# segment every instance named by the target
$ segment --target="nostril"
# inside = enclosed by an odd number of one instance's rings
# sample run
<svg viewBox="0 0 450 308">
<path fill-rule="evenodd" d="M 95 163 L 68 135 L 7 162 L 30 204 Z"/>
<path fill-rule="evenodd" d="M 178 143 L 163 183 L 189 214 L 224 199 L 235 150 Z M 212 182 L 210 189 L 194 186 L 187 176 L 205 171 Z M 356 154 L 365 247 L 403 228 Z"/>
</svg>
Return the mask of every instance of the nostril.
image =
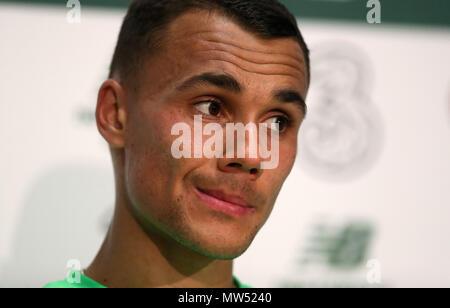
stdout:
<svg viewBox="0 0 450 308">
<path fill-rule="evenodd" d="M 258 169 L 257 168 L 253 168 L 249 171 L 251 172 L 249 173 L 253 175 L 258 173 Z"/>
<path fill-rule="evenodd" d="M 229 163 L 227 166 L 232 168 L 236 168 L 244 170 L 243 165 L 239 163 L 233 162 L 235 163 Z M 246 168 L 244 169 L 252 175 L 255 175 L 259 173 L 259 169 L 257 168 L 252 168 L 248 169 Z"/>
<path fill-rule="evenodd" d="M 239 168 L 242 167 L 239 163 L 230 163 L 229 166 L 231 167 L 235 167 Z"/>
</svg>

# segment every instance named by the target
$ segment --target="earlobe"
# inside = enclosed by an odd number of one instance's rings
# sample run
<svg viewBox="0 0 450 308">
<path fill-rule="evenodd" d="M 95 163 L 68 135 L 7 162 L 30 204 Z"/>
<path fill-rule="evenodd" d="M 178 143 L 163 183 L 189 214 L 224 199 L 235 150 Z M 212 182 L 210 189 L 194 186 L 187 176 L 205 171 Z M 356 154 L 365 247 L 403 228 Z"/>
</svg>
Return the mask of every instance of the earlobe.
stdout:
<svg viewBox="0 0 450 308">
<path fill-rule="evenodd" d="M 107 79 L 102 85 L 99 90 L 96 111 L 96 117 L 97 127 L 100 133 L 109 145 L 114 148 L 120 148 L 124 147 L 124 132 L 126 124 L 126 99 L 123 87 L 116 81 L 112 79 Z"/>
</svg>

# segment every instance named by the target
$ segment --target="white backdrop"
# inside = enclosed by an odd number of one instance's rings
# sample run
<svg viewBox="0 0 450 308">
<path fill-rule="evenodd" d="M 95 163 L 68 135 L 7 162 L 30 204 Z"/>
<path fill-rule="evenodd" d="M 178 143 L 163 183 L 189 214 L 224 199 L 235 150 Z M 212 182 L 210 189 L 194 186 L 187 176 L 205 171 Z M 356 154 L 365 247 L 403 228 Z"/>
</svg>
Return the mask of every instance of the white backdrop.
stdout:
<svg viewBox="0 0 450 308">
<path fill-rule="evenodd" d="M 313 81 L 307 102 L 311 111 L 300 132 L 298 160 L 281 193 L 271 216 L 249 249 L 235 263 L 235 274 L 244 282 L 256 287 L 301 286 L 322 286 L 413 287 L 450 286 L 450 108 L 450 31 L 445 29 L 300 20 L 300 26 L 312 53 Z M 82 9 L 81 24 L 67 24 L 66 19 L 67 8 L 46 6 L 34 7 L 0 4 L 0 11 L 0 191 L 0 287 L 23 286 L 39 287 L 47 282 L 65 278 L 67 260 L 75 258 L 87 267 L 101 244 L 113 207 L 113 176 L 109 153 L 95 126 L 93 115 L 98 87 L 106 76 L 124 11 L 116 10 Z M 381 278 L 380 284 L 370 284 L 371 277 Z M 371 259 L 378 267 L 365 267 Z"/>
</svg>

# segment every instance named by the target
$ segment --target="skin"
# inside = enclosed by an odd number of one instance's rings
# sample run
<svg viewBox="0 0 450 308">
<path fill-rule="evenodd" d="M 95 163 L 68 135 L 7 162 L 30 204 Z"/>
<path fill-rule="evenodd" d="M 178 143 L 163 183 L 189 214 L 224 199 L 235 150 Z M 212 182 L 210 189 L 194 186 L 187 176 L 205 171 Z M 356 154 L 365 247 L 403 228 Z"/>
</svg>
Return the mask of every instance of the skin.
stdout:
<svg viewBox="0 0 450 308">
<path fill-rule="evenodd" d="M 299 128 L 305 116 L 297 104 L 280 102 L 272 98 L 272 91 L 281 87 L 296 90 L 305 99 L 308 86 L 303 55 L 297 42 L 290 38 L 267 40 L 256 37 L 219 13 L 200 10 L 192 10 L 175 19 L 169 26 L 161 52 L 152 55 L 144 64 L 138 76 L 139 83 L 128 87 L 118 76 L 104 82 L 99 91 L 96 116 L 99 132 L 110 145 L 115 173 L 116 203 L 113 219 L 102 246 L 93 262 L 85 271 L 86 275 L 108 287 L 234 287 L 232 277 L 233 259 L 241 255 L 249 246 L 257 233 L 269 217 L 278 194 L 295 161 Z M 262 158 L 226 158 L 174 159 L 171 153 L 171 144 L 178 137 L 170 135 L 174 123 L 184 122 L 192 126 L 195 114 L 202 114 L 204 123 L 271 123 L 280 116 L 288 116 L 291 123 L 280 135 L 279 148 L 280 158 L 278 168 L 270 170 L 259 169 Z M 250 215 L 238 217 L 214 210 L 203 203 L 194 192 L 195 188 L 218 189 L 241 196 L 255 207 Z M 244 87 L 239 94 L 208 84 L 186 89 L 180 92 L 175 89 L 189 77 L 206 72 L 225 73 L 234 77 Z M 205 114 L 208 105 L 198 103 L 212 98 L 223 104 L 219 116 Z"/>
</svg>

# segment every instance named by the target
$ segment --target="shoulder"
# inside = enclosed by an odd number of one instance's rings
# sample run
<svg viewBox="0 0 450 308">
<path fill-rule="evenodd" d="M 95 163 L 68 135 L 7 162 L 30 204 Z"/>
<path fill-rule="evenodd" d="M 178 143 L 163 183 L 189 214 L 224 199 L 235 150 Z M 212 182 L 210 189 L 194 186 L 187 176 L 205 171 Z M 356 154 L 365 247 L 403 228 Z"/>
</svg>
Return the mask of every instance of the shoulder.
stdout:
<svg viewBox="0 0 450 308">
<path fill-rule="evenodd" d="M 251 286 L 244 284 L 240 281 L 237 277 L 233 276 L 234 281 L 237 287 L 240 288 L 252 288 Z"/>
<path fill-rule="evenodd" d="M 82 284 L 75 283 L 71 283 L 65 280 L 59 280 L 61 281 L 56 281 L 48 283 L 44 286 L 42 287 L 45 288 L 84 288 L 80 285 Z"/>
<path fill-rule="evenodd" d="M 70 275 L 64 280 L 62 280 L 48 283 L 42 288 L 106 288 L 106 287 L 97 282 L 82 274 L 78 271 L 72 271 Z"/>
</svg>

